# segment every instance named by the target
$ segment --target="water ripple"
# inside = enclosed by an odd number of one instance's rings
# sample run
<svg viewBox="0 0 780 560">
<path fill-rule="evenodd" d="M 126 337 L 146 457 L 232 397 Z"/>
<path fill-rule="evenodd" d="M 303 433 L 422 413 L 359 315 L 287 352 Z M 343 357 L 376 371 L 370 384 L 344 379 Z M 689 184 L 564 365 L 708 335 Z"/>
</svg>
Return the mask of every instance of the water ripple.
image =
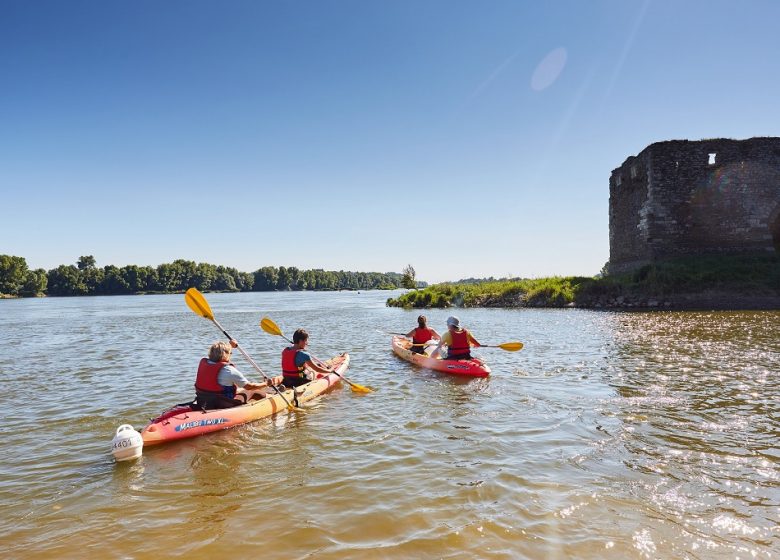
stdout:
<svg viewBox="0 0 780 560">
<path fill-rule="evenodd" d="M 779 551 L 780 465 L 776 434 L 780 433 L 780 312 L 619 313 L 572 310 L 461 310 L 460 317 L 486 343 L 523 340 L 523 352 L 479 351 L 495 372 L 484 380 L 459 379 L 417 368 L 393 356 L 385 330 L 409 330 L 417 313 L 383 306 L 388 293 L 340 293 L 208 294 L 214 313 L 267 373 L 276 371 L 283 342 L 256 327 L 261 316 L 269 315 L 288 333 L 303 325 L 312 334 L 310 350 L 323 357 L 348 349 L 354 357 L 348 377 L 378 390 L 361 396 L 340 385 L 301 412 L 289 413 L 209 436 L 150 449 L 134 463 L 115 464 L 108 453 L 116 426 L 126 421 L 139 427 L 167 406 L 191 399 L 194 365 L 219 332 L 184 306 L 181 296 L 158 296 L 0 301 L 0 342 L 24 355 L 26 399 L 18 400 L 19 382 L 7 363 L 0 364 L 0 404 L 6 412 L 0 428 L 0 528 L 6 536 L 6 554 L 14 558 L 68 558 L 88 549 L 95 557 L 119 558 L 185 555 L 193 559 L 222 555 L 228 546 L 234 555 L 273 558 L 692 558 L 775 557 Z M 430 310 L 430 324 L 443 325 L 447 310 Z M 257 377 L 245 363 L 238 364 L 251 378 Z"/>
</svg>

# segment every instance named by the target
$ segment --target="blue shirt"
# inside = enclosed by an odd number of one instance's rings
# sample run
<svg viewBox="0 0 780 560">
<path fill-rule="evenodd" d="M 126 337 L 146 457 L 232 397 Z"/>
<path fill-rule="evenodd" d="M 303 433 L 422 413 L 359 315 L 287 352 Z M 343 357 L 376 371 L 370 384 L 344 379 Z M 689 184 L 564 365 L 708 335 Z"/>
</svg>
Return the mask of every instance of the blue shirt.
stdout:
<svg viewBox="0 0 780 560">
<path fill-rule="evenodd" d="M 302 350 L 298 350 L 295 356 L 295 362 L 296 366 L 300 367 L 304 366 L 307 362 L 311 360 L 311 356 L 306 352 Z"/>
</svg>

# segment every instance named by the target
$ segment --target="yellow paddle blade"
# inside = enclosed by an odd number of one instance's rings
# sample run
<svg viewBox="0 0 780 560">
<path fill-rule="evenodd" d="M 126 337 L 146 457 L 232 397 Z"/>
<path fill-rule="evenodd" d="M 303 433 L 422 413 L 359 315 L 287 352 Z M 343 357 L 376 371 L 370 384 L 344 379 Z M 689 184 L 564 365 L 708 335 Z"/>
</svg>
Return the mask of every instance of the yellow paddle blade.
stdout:
<svg viewBox="0 0 780 560">
<path fill-rule="evenodd" d="M 278 336 L 283 336 L 282 332 L 278 325 L 269 318 L 264 316 L 260 323 L 261 328 L 266 332 L 273 335 Z"/>
<path fill-rule="evenodd" d="M 365 393 L 369 393 L 374 391 L 373 390 L 367 387 L 357 384 L 353 382 L 348 383 L 353 391 L 354 392 Z"/>
<path fill-rule="evenodd" d="M 498 347 L 509 352 L 513 352 L 521 350 L 524 346 L 522 342 L 509 342 L 498 345 Z"/>
<path fill-rule="evenodd" d="M 197 314 L 203 317 L 213 321 L 214 317 L 209 305 L 205 298 L 195 287 L 188 289 L 185 293 L 185 301 L 189 308 Z"/>
</svg>

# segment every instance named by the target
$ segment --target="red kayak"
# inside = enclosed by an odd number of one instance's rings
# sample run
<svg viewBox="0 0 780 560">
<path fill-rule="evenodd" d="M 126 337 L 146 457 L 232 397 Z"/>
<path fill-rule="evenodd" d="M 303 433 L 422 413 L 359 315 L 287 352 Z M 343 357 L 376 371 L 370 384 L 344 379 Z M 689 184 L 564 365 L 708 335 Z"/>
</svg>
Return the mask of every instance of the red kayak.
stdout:
<svg viewBox="0 0 780 560">
<path fill-rule="evenodd" d="M 453 375 L 467 376 L 472 377 L 487 377 L 491 372 L 489 366 L 479 359 L 475 358 L 464 360 L 453 360 L 443 359 L 440 357 L 432 358 L 428 355 L 436 346 L 430 346 L 426 348 L 426 354 L 413 353 L 410 349 L 412 343 L 409 339 L 399 336 L 394 336 L 392 340 L 392 348 L 394 353 L 401 358 L 425 368 Z"/>
<path fill-rule="evenodd" d="M 237 426 L 286 410 L 287 406 L 283 398 L 269 389 L 264 389 L 259 392 L 255 391 L 246 392 L 249 403 L 232 408 L 204 411 L 192 408 L 188 405 L 179 405 L 168 410 L 150 422 L 141 432 L 144 447 L 196 436 Z M 316 397 L 341 380 L 337 374 L 327 374 L 296 388 L 294 396 L 292 389 L 285 390 L 283 394 L 289 403 L 295 398 L 297 403 L 301 404 Z M 345 353 L 324 362 L 326 365 L 334 367 L 339 374 L 343 374 L 349 366 L 350 356 Z M 255 392 L 259 394 L 253 399 Z M 242 388 L 239 393 L 245 393 Z"/>
</svg>

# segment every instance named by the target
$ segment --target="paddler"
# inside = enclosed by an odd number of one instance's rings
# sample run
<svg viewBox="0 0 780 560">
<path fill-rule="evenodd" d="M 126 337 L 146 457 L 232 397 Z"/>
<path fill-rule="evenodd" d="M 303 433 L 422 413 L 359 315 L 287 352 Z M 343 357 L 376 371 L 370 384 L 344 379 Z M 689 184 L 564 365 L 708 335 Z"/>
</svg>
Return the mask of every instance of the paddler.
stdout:
<svg viewBox="0 0 780 560">
<path fill-rule="evenodd" d="M 303 329 L 297 329 L 293 335 L 293 345 L 284 349 L 281 356 L 281 363 L 283 375 L 283 382 L 286 387 L 291 388 L 310 382 L 312 379 L 306 372 L 306 366 L 319 374 L 325 375 L 335 372 L 332 368 L 324 367 L 313 361 L 311 355 L 305 351 L 308 342 L 309 334 Z"/>
<path fill-rule="evenodd" d="M 244 399 L 236 398 L 236 391 L 238 387 L 251 391 L 257 391 L 268 387 L 268 382 L 252 383 L 240 372 L 230 360 L 232 349 L 237 347 L 237 343 L 232 339 L 230 343 L 219 341 L 214 343 L 209 349 L 208 358 L 202 358 L 199 364 L 195 385 L 197 404 L 202 408 L 208 410 L 229 408 L 245 404 L 246 395 L 239 395 Z M 270 380 L 276 385 L 282 383 L 282 376 Z"/>
<path fill-rule="evenodd" d="M 461 328 L 459 319 L 454 316 L 449 316 L 446 321 L 448 330 L 441 338 L 438 345 L 430 355 L 434 358 L 439 355 L 441 347 L 445 345 L 448 346 L 447 359 L 457 360 L 462 359 L 471 359 L 470 347 L 478 347 L 482 345 L 470 334 L 468 330 Z"/>
<path fill-rule="evenodd" d="M 413 345 L 409 348 L 413 352 L 421 354 L 425 353 L 425 343 L 431 340 L 440 340 L 441 337 L 434 329 L 427 326 L 427 318 L 423 315 L 418 315 L 418 326 L 405 335 L 407 338 L 411 338 Z"/>
</svg>

